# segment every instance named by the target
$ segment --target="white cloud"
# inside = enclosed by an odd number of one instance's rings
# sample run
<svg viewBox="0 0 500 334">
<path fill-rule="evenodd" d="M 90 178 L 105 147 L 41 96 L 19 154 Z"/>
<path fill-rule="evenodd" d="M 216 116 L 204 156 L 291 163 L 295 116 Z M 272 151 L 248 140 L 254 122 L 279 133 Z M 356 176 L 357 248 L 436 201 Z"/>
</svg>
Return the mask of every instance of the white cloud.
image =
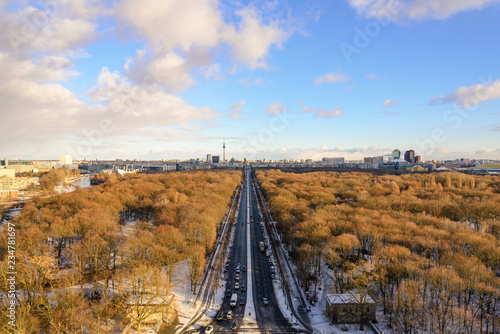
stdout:
<svg viewBox="0 0 500 334">
<path fill-rule="evenodd" d="M 54 1 L 42 8 L 27 6 L 17 11 L 7 13 L 4 8 L 0 8 L 0 28 L 3 32 L 0 36 L 0 48 L 22 54 L 40 52 L 62 53 L 68 50 L 75 49 L 93 40 L 96 36 L 97 25 L 94 21 L 97 11 L 101 6 L 94 1 Z"/>
<path fill-rule="evenodd" d="M 345 116 L 345 113 L 342 112 L 342 107 L 338 107 L 335 109 L 330 109 L 330 110 L 319 108 L 312 108 L 304 107 L 301 111 L 301 113 L 314 113 L 314 116 L 328 119 Z"/>
<path fill-rule="evenodd" d="M 267 107 L 266 110 L 268 114 L 274 116 L 279 114 L 288 113 L 288 108 L 281 103 L 282 102 L 275 102 Z"/>
<path fill-rule="evenodd" d="M 149 85 L 156 84 L 160 85 L 167 91 L 173 93 L 177 93 L 191 87 L 195 82 L 190 73 L 190 66 L 186 60 L 174 52 L 170 52 L 166 54 L 159 54 L 152 58 L 148 57 L 144 51 L 139 50 L 134 60 L 128 61 L 125 68 L 127 76 L 135 83 L 139 85 Z"/>
<path fill-rule="evenodd" d="M 259 68 L 265 68 L 266 64 L 264 60 L 267 56 L 271 47 L 274 46 L 281 48 L 283 42 L 289 37 L 290 33 L 280 29 L 278 22 L 272 22 L 266 25 L 261 22 L 255 9 L 247 9 L 237 12 L 242 21 L 237 32 L 232 29 L 229 30 L 229 34 L 226 36 L 228 44 L 232 46 L 232 54 L 236 61 L 252 69 Z"/>
<path fill-rule="evenodd" d="M 222 79 L 222 75 L 220 73 L 221 69 L 221 65 L 216 63 L 212 63 L 214 64 L 210 64 L 203 73 L 203 74 L 207 80 L 218 80 Z"/>
<path fill-rule="evenodd" d="M 213 51 L 222 52 L 219 46 L 228 45 L 228 52 L 236 65 L 243 65 L 252 69 L 268 67 L 265 61 L 272 46 L 280 47 L 289 36 L 291 32 L 281 27 L 280 20 L 264 23 L 258 10 L 250 5 L 244 8 L 239 6 L 233 14 L 241 18 L 239 24 L 226 23 L 217 5 L 217 1 L 195 0 L 178 1 L 174 0 L 151 0 L 146 2 L 135 0 L 124 0 L 114 7 L 122 36 L 134 35 L 146 41 L 150 49 L 146 54 L 137 56 L 131 63 L 139 63 L 135 74 L 132 70 L 130 78 L 136 81 L 144 75 L 146 69 L 152 70 L 161 69 L 156 75 L 163 86 L 172 88 L 174 92 L 190 87 L 195 82 L 191 77 L 191 70 L 195 67 L 208 68 L 203 74 L 210 79 L 218 79 L 220 67 L 212 63 L 214 56 Z"/>
<path fill-rule="evenodd" d="M 497 81 L 491 82 L 491 81 L 484 84 L 475 84 L 471 86 L 461 87 L 451 94 L 438 97 L 431 98 L 431 104 L 438 103 L 455 103 L 459 104 L 463 108 L 469 108 L 490 100 L 494 100 L 500 98 L 500 80 L 495 80 Z"/>
<path fill-rule="evenodd" d="M 381 77 L 373 73 L 370 73 L 366 75 L 366 78 L 369 79 L 373 80 L 382 81 L 388 78 L 386 77 L 388 76 L 382 77 Z"/>
<path fill-rule="evenodd" d="M 376 17 L 386 20 L 398 22 L 404 22 L 405 20 L 434 19 L 445 19 L 460 12 L 474 10 L 479 10 L 499 2 L 499 0 L 415 0 L 411 1 L 389 0 L 349 0 L 351 6 L 355 9 L 358 14 L 365 16 L 369 18 Z"/>
<path fill-rule="evenodd" d="M 383 107 L 396 107 L 400 105 L 400 101 L 398 99 L 394 100 L 389 99 L 385 101 L 384 100 Z"/>
<path fill-rule="evenodd" d="M 350 80 L 350 79 L 347 75 L 340 73 L 327 73 L 314 79 L 314 83 L 317 87 L 318 86 L 322 84 L 329 83 L 346 82 Z"/>
<path fill-rule="evenodd" d="M 229 109 L 229 110 L 237 112 L 242 112 L 241 108 L 245 106 L 246 105 L 246 101 L 243 99 L 238 102 L 232 105 Z"/>
<path fill-rule="evenodd" d="M 500 149 L 485 148 L 482 148 L 477 150 L 476 151 L 475 153 L 478 155 L 481 155 L 493 153 L 500 152 Z"/>
</svg>

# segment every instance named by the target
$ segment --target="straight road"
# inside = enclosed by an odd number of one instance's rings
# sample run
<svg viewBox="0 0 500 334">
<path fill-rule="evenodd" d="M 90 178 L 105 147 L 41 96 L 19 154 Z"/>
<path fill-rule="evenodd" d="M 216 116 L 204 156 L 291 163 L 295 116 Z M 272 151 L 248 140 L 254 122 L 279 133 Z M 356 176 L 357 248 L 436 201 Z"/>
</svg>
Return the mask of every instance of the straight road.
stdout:
<svg viewBox="0 0 500 334">
<path fill-rule="evenodd" d="M 279 307 L 278 302 L 274 293 L 272 275 L 278 275 L 277 270 L 272 268 L 276 266 L 273 255 L 265 253 L 271 250 L 264 223 L 261 219 L 261 215 L 255 191 L 249 170 L 245 170 L 243 186 L 241 194 L 238 216 L 235 222 L 234 241 L 230 253 L 230 259 L 227 265 L 225 295 L 222 305 L 217 315 L 221 315 L 222 319 L 217 320 L 217 316 L 211 324 L 214 328 L 213 333 L 232 333 L 236 332 L 267 333 L 307 333 L 298 330 L 292 326 Z M 260 330 L 244 328 L 243 324 L 248 321 L 248 313 L 244 322 L 246 302 L 249 298 L 253 298 L 255 313 Z M 238 296 L 237 306 L 230 306 L 230 298 L 235 292 Z M 252 281 L 251 296 L 247 294 L 247 276 Z M 263 253 L 260 249 L 260 241 L 267 245 Z M 232 311 L 233 315 L 232 319 L 227 319 L 227 311 Z M 247 252 L 247 239 L 250 243 L 250 253 Z M 251 268 L 247 268 L 247 263 L 251 263 Z M 291 317 L 291 311 L 286 315 Z M 251 262 L 247 262 L 249 257 L 251 258 Z M 268 303 L 263 302 L 265 297 Z M 238 282 L 239 288 L 235 287 Z M 241 289 L 244 284 L 245 290 Z M 244 302 L 240 301 L 244 297 Z M 236 324 L 236 329 L 232 327 Z"/>
</svg>

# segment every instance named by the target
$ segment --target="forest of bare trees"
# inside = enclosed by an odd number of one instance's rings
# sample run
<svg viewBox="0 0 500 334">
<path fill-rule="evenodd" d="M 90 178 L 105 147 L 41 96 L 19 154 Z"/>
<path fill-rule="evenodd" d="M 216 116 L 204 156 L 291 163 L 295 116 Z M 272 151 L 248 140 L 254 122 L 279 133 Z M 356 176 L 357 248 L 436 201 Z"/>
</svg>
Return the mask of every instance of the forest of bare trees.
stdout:
<svg viewBox="0 0 500 334">
<path fill-rule="evenodd" d="M 499 333 L 500 326 L 500 178 L 493 176 L 474 176 L 457 173 L 428 174 L 424 175 L 377 176 L 369 173 L 348 173 L 320 172 L 299 174 L 284 173 L 279 170 L 256 171 L 256 176 L 267 199 L 281 235 L 289 250 L 301 284 L 308 290 L 314 289 L 321 274 L 322 264 L 326 264 L 337 294 L 355 290 L 364 294 L 369 293 L 379 304 L 382 315 L 379 320 L 388 324 L 395 333 Z"/>
<path fill-rule="evenodd" d="M 155 298 L 167 295 L 174 265 L 184 260 L 189 264 L 190 278 L 185 281 L 195 291 L 203 274 L 206 256 L 212 249 L 217 236 L 217 230 L 235 190 L 242 180 L 242 173 L 237 171 L 204 171 L 163 174 L 129 175 L 125 178 L 101 175 L 103 183 L 95 187 L 26 203 L 21 215 L 10 221 L 16 225 L 16 258 L 17 286 L 16 333 L 101 333 L 114 332 L 128 323 L 127 313 L 132 314 L 138 328 L 151 310 L 142 306 L 141 298 Z M 3 230 L 0 239 L 0 291 L 7 291 L 7 229 Z M 0 325 L 0 332 L 12 332 L 12 328 L 2 321 Z M 6 308 L 2 307 L 1 319 L 6 319 Z M 83 283 L 92 288 L 81 289 Z M 128 228 L 129 223 L 133 222 L 134 229 Z"/>
</svg>

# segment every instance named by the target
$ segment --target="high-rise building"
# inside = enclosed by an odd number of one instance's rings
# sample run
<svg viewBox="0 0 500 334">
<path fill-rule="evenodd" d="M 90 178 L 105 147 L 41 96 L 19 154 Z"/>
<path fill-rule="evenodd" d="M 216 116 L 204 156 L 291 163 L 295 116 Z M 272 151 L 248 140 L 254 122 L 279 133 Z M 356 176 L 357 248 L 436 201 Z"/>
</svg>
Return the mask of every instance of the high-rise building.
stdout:
<svg viewBox="0 0 500 334">
<path fill-rule="evenodd" d="M 59 164 L 62 165 L 71 165 L 73 162 L 72 156 L 70 155 L 61 155 L 60 158 Z"/>
<path fill-rule="evenodd" d="M 220 163 L 220 156 L 212 156 L 212 163 L 216 164 Z"/>
<path fill-rule="evenodd" d="M 211 154 L 207 154 L 207 161 L 208 163 L 212 163 L 212 155 Z"/>
<path fill-rule="evenodd" d="M 410 150 L 406 151 L 404 156 L 404 160 L 411 163 L 415 163 L 415 154 L 414 150 Z"/>
<path fill-rule="evenodd" d="M 392 154 L 392 158 L 395 159 L 400 159 L 401 155 L 401 151 L 397 149 L 396 149 L 394 150 L 393 150 Z"/>
<path fill-rule="evenodd" d="M 419 155 L 415 157 L 415 163 L 421 163 L 421 156 Z"/>
<path fill-rule="evenodd" d="M 384 162 L 384 157 L 382 156 L 376 156 L 378 157 L 373 157 L 372 159 L 372 163 L 377 164 L 383 164 Z"/>
</svg>

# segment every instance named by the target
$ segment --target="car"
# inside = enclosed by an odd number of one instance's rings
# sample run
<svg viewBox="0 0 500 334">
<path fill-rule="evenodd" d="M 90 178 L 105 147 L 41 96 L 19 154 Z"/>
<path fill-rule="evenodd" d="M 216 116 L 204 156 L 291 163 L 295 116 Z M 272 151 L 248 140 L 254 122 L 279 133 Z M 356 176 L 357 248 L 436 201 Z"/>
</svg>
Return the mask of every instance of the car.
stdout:
<svg viewBox="0 0 500 334">
<path fill-rule="evenodd" d="M 236 273 L 240 273 L 240 267 L 237 267 L 236 269 Z"/>
<path fill-rule="evenodd" d="M 214 329 L 212 325 L 209 325 L 207 328 L 206 326 L 205 333 L 212 333 L 213 329 Z"/>
<path fill-rule="evenodd" d="M 223 312 L 221 310 L 217 315 L 216 319 L 220 321 L 221 320 L 223 320 L 224 316 Z"/>
<path fill-rule="evenodd" d="M 239 280 L 240 279 L 240 275 L 238 274 L 235 275 L 235 280 Z"/>
<path fill-rule="evenodd" d="M 234 287 L 235 289 L 239 289 L 240 287 L 239 283 L 237 282 L 236 282 Z"/>
<path fill-rule="evenodd" d="M 231 310 L 227 312 L 226 317 L 227 320 L 231 320 L 233 316 L 233 312 Z"/>
<path fill-rule="evenodd" d="M 246 272 L 246 266 L 243 266 L 242 269 L 243 272 Z"/>
<path fill-rule="evenodd" d="M 231 330 L 233 331 L 237 331 L 237 322 L 235 321 L 234 320 L 231 324 Z"/>
<path fill-rule="evenodd" d="M 264 305 L 268 305 L 268 301 L 269 303 L 268 298 L 264 297 L 263 300 L 262 299 Z"/>
<path fill-rule="evenodd" d="M 242 305 L 246 304 L 245 303 L 245 297 L 241 297 L 240 300 L 239 304 Z"/>
<path fill-rule="evenodd" d="M 272 273 L 271 276 L 272 279 L 275 279 L 276 277 L 275 273 Z"/>
<path fill-rule="evenodd" d="M 242 284 L 241 287 L 241 291 L 245 291 L 246 288 L 244 284 Z"/>
<path fill-rule="evenodd" d="M 231 290 L 226 290 L 225 296 L 228 297 L 230 297 L 232 293 L 231 294 Z"/>
<path fill-rule="evenodd" d="M 309 304 L 306 308 L 306 311 L 309 312 L 313 309 L 311 307 Z"/>
</svg>

